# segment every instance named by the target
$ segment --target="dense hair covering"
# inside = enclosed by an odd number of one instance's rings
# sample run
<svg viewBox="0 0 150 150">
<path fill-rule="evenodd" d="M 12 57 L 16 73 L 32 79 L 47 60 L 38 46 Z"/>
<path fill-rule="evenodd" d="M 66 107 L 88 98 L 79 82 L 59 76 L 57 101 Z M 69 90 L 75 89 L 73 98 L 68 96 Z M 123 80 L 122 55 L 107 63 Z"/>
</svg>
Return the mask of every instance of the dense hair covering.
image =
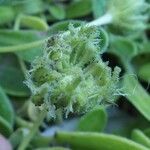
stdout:
<svg viewBox="0 0 150 150">
<path fill-rule="evenodd" d="M 80 113 L 84 113 L 88 111 L 98 105 L 103 104 L 113 103 L 115 98 L 118 87 L 118 82 L 119 78 L 120 68 L 116 67 L 112 70 L 109 66 L 108 68 L 108 62 L 106 63 L 102 61 L 101 56 L 102 53 L 101 48 L 101 31 L 97 27 L 93 27 L 83 26 L 80 28 L 75 28 L 71 24 L 67 33 L 56 34 L 50 37 L 47 41 L 47 46 L 43 53 L 43 56 L 38 58 L 33 62 L 30 70 L 28 71 L 26 83 L 31 90 L 32 94 L 31 99 L 33 103 L 37 106 L 41 107 L 45 105 L 47 109 L 50 116 L 55 118 L 56 110 L 61 109 L 65 113 L 67 118 L 69 112 Z"/>
</svg>

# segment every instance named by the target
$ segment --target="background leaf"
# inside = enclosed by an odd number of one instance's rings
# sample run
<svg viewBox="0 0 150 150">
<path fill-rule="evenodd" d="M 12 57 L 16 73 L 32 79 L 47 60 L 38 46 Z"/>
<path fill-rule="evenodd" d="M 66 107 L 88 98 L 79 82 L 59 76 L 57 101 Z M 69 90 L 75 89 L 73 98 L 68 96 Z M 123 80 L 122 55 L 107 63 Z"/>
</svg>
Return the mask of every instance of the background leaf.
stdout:
<svg viewBox="0 0 150 150">
<path fill-rule="evenodd" d="M 11 104 L 8 98 L 1 87 L 0 88 L 0 133 L 1 133 L 6 136 L 7 136 L 11 133 L 13 129 L 14 117 L 14 112 Z"/>
<path fill-rule="evenodd" d="M 25 79 L 24 75 L 19 66 L 17 58 L 16 59 L 15 55 L 5 54 L 1 54 L 0 57 L 0 84 L 7 94 L 9 94 L 13 96 L 28 96 L 30 95 L 30 91 L 29 90 L 23 82 L 25 81 Z"/>
<path fill-rule="evenodd" d="M 85 115 L 80 119 L 77 127 L 77 130 L 82 131 L 98 132 L 104 131 L 103 130 L 106 124 L 107 120 L 107 115 L 105 109 L 101 107 L 97 107 L 99 108 L 96 108 Z"/>
<path fill-rule="evenodd" d="M 3 49 L 3 47 L 9 47 L 11 50 L 11 46 L 16 46 L 20 45 L 21 46 L 23 44 L 28 44 L 28 43 L 30 44 L 31 42 L 35 42 L 45 38 L 46 36 L 47 35 L 42 32 L 30 31 L 23 30 L 21 31 L 7 30 L 0 30 L 0 45 L 1 45 L 0 49 L 4 50 Z M 32 48 L 27 48 L 27 49 L 22 51 L 16 52 L 19 56 L 25 60 L 30 62 L 34 60 L 32 59 L 35 59 L 35 57 L 40 56 L 42 53 L 42 51 L 44 44 L 42 45 L 43 44 L 36 46 Z"/>
<path fill-rule="evenodd" d="M 70 132 L 72 133 L 66 132 L 58 132 L 55 137 L 56 141 L 62 144 L 66 143 L 72 146 L 70 147 L 77 150 L 84 150 L 82 149 L 90 150 L 92 149 L 97 150 L 101 150 L 99 149 L 106 150 L 148 150 L 148 148 L 144 147 L 144 146 L 127 139 L 119 136 L 111 135 L 101 133 L 97 133 L 79 132 Z"/>
<path fill-rule="evenodd" d="M 132 132 L 132 135 L 131 136 L 134 141 L 143 145 L 149 148 L 150 148 L 150 138 L 147 137 L 142 131 L 138 129 L 134 129 Z"/>
<path fill-rule="evenodd" d="M 147 82 L 149 82 L 150 80 L 150 63 L 146 63 L 148 64 L 145 64 L 139 68 L 138 72 L 138 76 L 143 80 Z"/>
<path fill-rule="evenodd" d="M 66 11 L 66 17 L 68 18 L 72 18 L 81 17 L 85 15 L 87 15 L 91 12 L 92 8 L 92 5 L 91 0 L 80 0 L 78 1 L 74 1 L 69 5 L 67 6 Z"/>
<path fill-rule="evenodd" d="M 150 96 L 139 83 L 135 78 L 134 76 L 129 74 L 130 75 L 126 74 L 124 77 L 123 86 L 124 84 L 124 90 L 125 88 L 124 92 L 128 95 L 126 96 L 129 101 L 133 104 L 146 119 L 150 121 Z"/>
<path fill-rule="evenodd" d="M 63 6 L 61 5 L 50 5 L 48 11 L 49 9 L 49 11 L 53 17 L 59 20 L 61 20 L 65 18 L 66 14 Z"/>
<path fill-rule="evenodd" d="M 103 15 L 105 11 L 106 0 L 92 0 L 92 7 L 94 18 L 97 18 Z"/>
</svg>

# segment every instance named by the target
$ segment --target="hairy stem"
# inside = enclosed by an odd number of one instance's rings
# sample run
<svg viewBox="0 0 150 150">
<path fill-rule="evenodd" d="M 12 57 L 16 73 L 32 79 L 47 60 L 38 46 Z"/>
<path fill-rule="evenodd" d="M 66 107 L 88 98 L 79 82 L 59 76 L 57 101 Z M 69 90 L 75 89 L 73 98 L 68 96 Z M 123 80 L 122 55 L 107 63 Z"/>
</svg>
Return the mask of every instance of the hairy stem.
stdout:
<svg viewBox="0 0 150 150">
<path fill-rule="evenodd" d="M 112 21 L 112 15 L 108 13 L 106 13 L 106 14 L 101 17 L 100 17 L 97 19 L 93 21 L 88 23 L 87 25 L 90 26 L 99 26 L 107 24 L 110 24 Z"/>
</svg>

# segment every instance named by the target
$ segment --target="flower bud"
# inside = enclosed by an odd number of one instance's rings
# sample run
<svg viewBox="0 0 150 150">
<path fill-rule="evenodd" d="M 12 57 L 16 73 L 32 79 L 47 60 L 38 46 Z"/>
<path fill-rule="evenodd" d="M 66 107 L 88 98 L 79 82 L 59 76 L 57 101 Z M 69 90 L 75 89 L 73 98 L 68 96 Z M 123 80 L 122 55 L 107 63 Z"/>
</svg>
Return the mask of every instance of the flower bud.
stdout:
<svg viewBox="0 0 150 150">
<path fill-rule="evenodd" d="M 136 30 L 136 31 L 145 29 L 146 27 L 146 23 L 148 18 L 148 14 L 146 13 L 149 7 L 149 4 L 144 1 L 146 0 L 109 0 L 108 7 L 108 13 L 112 14 L 112 24 L 118 27 L 125 29 L 132 30 Z"/>
<path fill-rule="evenodd" d="M 75 28 L 71 25 L 67 34 L 61 34 L 55 35 L 49 38 L 47 42 L 47 48 L 43 53 L 42 57 L 38 58 L 34 61 L 30 70 L 27 75 L 27 79 L 26 83 L 31 90 L 32 94 L 32 102 L 36 105 L 42 107 L 45 103 L 48 111 L 49 109 L 51 117 L 55 117 L 56 109 L 61 109 L 65 113 L 67 118 L 68 113 L 72 112 L 77 113 L 84 113 L 95 107 L 100 104 L 106 104 L 110 101 L 113 102 L 115 98 L 115 93 L 118 87 L 119 74 L 120 70 L 119 68 L 115 68 L 113 72 L 107 63 L 103 62 L 100 56 L 102 52 L 102 48 L 100 44 L 101 38 L 101 32 L 103 31 L 96 27 L 92 27 L 84 26 L 78 29 Z"/>
</svg>

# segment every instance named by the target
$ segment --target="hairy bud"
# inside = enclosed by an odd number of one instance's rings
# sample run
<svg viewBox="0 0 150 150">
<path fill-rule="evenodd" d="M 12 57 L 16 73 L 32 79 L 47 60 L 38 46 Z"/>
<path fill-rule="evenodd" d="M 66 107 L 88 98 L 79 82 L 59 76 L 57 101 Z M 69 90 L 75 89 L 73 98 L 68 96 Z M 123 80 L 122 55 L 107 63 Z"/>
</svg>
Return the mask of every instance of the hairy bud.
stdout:
<svg viewBox="0 0 150 150">
<path fill-rule="evenodd" d="M 113 103 L 115 98 L 115 94 L 118 87 L 118 84 L 120 69 L 117 67 L 112 71 L 108 64 L 102 61 L 100 54 L 102 54 L 102 50 L 101 43 L 104 39 L 101 39 L 102 31 L 95 27 L 82 26 L 81 28 L 76 29 L 70 24 L 68 34 L 58 34 L 54 35 L 48 39 L 47 43 L 47 47 L 44 51 L 42 57 L 38 58 L 34 61 L 30 70 L 27 75 L 27 79 L 26 83 L 31 90 L 32 94 L 31 98 L 33 103 L 37 106 L 42 107 L 43 104 L 46 104 L 47 109 L 52 117 L 55 117 L 55 113 L 57 109 L 61 109 L 65 113 L 67 118 L 68 113 L 72 112 L 77 113 L 84 113 L 88 111 L 97 105 L 102 104 Z"/>
</svg>

